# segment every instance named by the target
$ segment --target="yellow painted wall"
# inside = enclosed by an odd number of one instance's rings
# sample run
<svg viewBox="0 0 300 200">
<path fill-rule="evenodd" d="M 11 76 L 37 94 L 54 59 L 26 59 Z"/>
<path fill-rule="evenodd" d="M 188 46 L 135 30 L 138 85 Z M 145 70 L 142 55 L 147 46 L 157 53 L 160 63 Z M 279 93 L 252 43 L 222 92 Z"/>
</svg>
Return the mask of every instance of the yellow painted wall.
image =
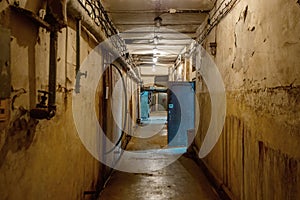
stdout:
<svg viewBox="0 0 300 200">
<path fill-rule="evenodd" d="M 22 199 L 26 200 L 41 199 L 84 199 L 91 196 L 84 196 L 84 191 L 92 191 L 99 190 L 109 169 L 105 167 L 90 154 L 83 145 L 78 135 L 74 124 L 72 106 L 72 95 L 75 83 L 76 47 L 76 33 L 75 22 L 72 18 L 68 18 L 68 26 L 62 29 L 58 34 L 57 79 L 57 88 L 56 99 L 57 111 L 55 117 L 50 120 L 34 120 L 29 117 L 29 110 L 34 108 L 39 98 L 36 90 L 48 90 L 49 56 L 49 50 L 50 34 L 45 29 L 40 28 L 27 18 L 10 10 L 7 1 L 0 1 L 0 26 L 11 30 L 11 65 L 12 79 L 11 84 L 14 90 L 11 96 L 14 109 L 10 109 L 10 120 L 6 123 L 0 123 L 0 199 Z M 83 30 L 81 37 L 81 63 L 97 44 L 93 38 Z M 112 118 L 103 118 L 103 111 L 102 104 L 104 92 L 102 86 L 100 86 L 95 97 L 99 107 L 96 108 L 99 116 L 99 120 L 114 128 L 116 125 Z M 21 1 L 20 6 L 37 14 L 40 7 L 39 2 Z M 86 133 L 93 133 L 95 127 L 86 127 Z M 26 90 L 26 94 L 20 94 L 22 88 Z M 111 132 L 109 137 L 113 137 L 115 132 Z M 91 141 L 96 139 L 91 134 Z M 98 67 L 103 67 L 100 61 Z M 89 116 L 82 116 L 84 120 Z M 117 132 L 116 128 L 110 129 Z"/>
<path fill-rule="evenodd" d="M 226 88 L 227 110 L 225 124 L 221 137 L 211 153 L 203 160 L 211 171 L 221 183 L 225 189 L 235 199 L 300 199 L 300 193 L 300 97 L 300 36 L 300 4 L 293 0 L 267 0 L 263 1 L 255 0 L 251 1 L 241 0 L 223 20 L 211 32 L 204 42 L 204 46 L 210 53 L 209 42 L 217 42 L 217 53 L 214 59 L 222 76 Z M 200 147 L 210 122 L 210 99 L 204 83 L 203 90 L 199 91 L 200 107 L 200 126 L 196 140 L 196 145 Z M 198 77 L 198 86 L 203 81 Z M 218 6 L 221 1 L 217 1 Z"/>
</svg>

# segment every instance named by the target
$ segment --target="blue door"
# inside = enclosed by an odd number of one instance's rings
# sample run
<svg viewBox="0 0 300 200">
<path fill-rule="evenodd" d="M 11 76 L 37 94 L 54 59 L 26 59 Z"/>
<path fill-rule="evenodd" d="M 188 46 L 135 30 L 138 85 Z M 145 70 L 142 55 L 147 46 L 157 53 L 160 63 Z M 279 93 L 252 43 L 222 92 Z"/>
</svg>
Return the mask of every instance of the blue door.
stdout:
<svg viewBox="0 0 300 200">
<path fill-rule="evenodd" d="M 190 129 L 194 129 L 194 125 L 195 97 L 195 82 L 169 82 L 168 87 L 168 145 L 173 147 L 178 146 L 187 146 L 187 131 Z"/>
<path fill-rule="evenodd" d="M 141 116 L 142 120 L 147 120 L 149 117 L 149 92 L 145 91 L 141 93 Z"/>
</svg>

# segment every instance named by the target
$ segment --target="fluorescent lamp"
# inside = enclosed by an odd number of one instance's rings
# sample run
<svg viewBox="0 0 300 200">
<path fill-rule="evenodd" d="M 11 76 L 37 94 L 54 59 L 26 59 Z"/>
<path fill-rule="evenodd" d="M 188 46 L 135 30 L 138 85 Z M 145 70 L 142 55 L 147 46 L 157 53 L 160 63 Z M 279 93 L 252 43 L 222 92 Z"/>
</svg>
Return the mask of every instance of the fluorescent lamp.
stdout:
<svg viewBox="0 0 300 200">
<path fill-rule="evenodd" d="M 155 56 L 158 52 L 158 50 L 155 46 L 153 49 L 153 53 Z"/>
<path fill-rule="evenodd" d="M 157 16 L 154 20 L 154 24 L 156 27 L 160 27 L 161 26 L 162 18 L 158 16 L 158 18 Z"/>
<path fill-rule="evenodd" d="M 152 68 L 152 72 L 155 72 L 156 70 L 156 65 L 153 65 Z"/>
</svg>

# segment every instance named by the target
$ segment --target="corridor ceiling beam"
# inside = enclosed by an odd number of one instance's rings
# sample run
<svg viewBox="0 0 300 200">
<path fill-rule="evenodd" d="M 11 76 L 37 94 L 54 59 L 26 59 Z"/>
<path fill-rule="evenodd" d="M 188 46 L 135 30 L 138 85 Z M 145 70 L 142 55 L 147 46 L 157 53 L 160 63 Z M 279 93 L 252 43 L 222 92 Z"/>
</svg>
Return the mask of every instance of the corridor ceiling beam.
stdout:
<svg viewBox="0 0 300 200">
<path fill-rule="evenodd" d="M 151 13 L 155 13 L 153 14 L 159 13 L 163 14 L 164 13 L 177 14 L 175 13 L 179 14 L 179 13 L 182 14 L 186 13 L 191 14 L 203 14 L 203 13 L 207 14 L 211 11 L 209 10 L 195 10 L 197 9 L 191 10 L 176 10 L 175 8 L 176 11 L 177 12 L 173 13 L 170 12 L 170 8 L 169 10 L 159 10 L 161 11 L 153 10 L 131 10 L 127 11 L 123 10 L 115 10 L 107 11 L 107 13 L 112 14 L 136 14 Z"/>
<path fill-rule="evenodd" d="M 158 66 L 162 64 L 165 66 L 172 66 L 180 54 L 184 53 L 184 50 L 193 43 L 197 36 L 197 31 L 202 24 L 206 21 L 209 12 L 215 4 L 216 0 L 163 0 L 125 0 L 101 0 L 102 4 L 115 25 L 118 29 L 120 34 L 127 46 L 129 53 L 133 55 L 134 61 L 139 67 L 141 70 L 150 66 L 154 66 L 153 57 L 158 57 L 158 62 L 155 64 Z M 154 20 L 158 17 L 161 19 L 161 23 L 159 27 L 155 26 Z M 161 72 L 159 67 L 153 74 L 158 75 L 165 72 L 163 69 Z"/>
</svg>

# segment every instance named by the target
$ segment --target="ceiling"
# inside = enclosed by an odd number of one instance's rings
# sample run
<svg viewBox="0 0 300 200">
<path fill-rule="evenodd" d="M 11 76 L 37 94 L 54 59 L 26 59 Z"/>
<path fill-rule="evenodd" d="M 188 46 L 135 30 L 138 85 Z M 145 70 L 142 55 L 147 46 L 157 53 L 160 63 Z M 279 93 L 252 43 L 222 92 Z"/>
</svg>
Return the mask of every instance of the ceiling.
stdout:
<svg viewBox="0 0 300 200">
<path fill-rule="evenodd" d="M 143 78 L 159 75 L 168 75 L 168 67 L 173 65 L 176 59 L 186 46 L 190 45 L 193 39 L 197 38 L 196 31 L 207 16 L 209 10 L 214 6 L 215 0 L 101 0 L 102 4 L 107 12 L 113 23 L 119 31 L 121 36 L 127 45 L 129 52 L 135 60 L 141 72 Z M 160 26 L 155 25 L 154 20 L 158 16 L 162 19 Z M 158 58 L 157 62 L 153 62 L 153 56 Z M 154 65 L 156 69 L 152 69 Z"/>
</svg>

